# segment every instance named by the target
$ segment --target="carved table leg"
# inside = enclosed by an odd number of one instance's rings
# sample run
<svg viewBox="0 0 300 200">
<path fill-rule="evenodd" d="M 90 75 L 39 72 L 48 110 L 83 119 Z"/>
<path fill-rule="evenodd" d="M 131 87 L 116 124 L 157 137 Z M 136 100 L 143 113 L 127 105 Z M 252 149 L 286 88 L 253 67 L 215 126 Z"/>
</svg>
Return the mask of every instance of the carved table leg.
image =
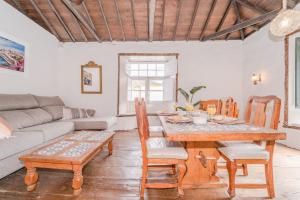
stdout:
<svg viewBox="0 0 300 200">
<path fill-rule="evenodd" d="M 74 195 L 79 195 L 81 191 L 81 187 L 83 183 L 82 168 L 80 167 L 74 167 L 73 170 L 74 171 L 74 175 L 72 183 L 72 187 L 74 191 L 73 190 Z"/>
<path fill-rule="evenodd" d="M 108 145 L 109 155 L 112 155 L 113 150 L 113 146 L 112 141 L 113 140 L 109 141 Z"/>
<path fill-rule="evenodd" d="M 38 178 L 38 175 L 36 171 L 36 168 L 27 166 L 26 165 L 27 171 L 25 178 L 25 183 L 27 186 L 27 191 L 33 191 L 36 187 L 37 182 Z"/>
</svg>

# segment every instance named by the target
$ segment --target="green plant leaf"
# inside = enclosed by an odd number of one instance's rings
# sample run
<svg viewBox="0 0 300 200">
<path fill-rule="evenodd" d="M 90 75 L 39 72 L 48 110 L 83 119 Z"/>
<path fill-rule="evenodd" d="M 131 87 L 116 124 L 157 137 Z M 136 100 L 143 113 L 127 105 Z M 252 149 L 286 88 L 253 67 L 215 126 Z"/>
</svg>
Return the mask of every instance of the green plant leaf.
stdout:
<svg viewBox="0 0 300 200">
<path fill-rule="evenodd" d="M 190 90 L 190 94 L 192 94 L 192 95 L 199 91 L 199 90 L 204 89 L 207 87 L 205 86 L 196 86 L 198 87 L 194 87 Z"/>
<path fill-rule="evenodd" d="M 186 101 L 189 101 L 189 95 L 186 91 L 181 88 L 178 88 L 178 91 L 185 97 Z"/>
<path fill-rule="evenodd" d="M 177 109 L 179 109 L 183 111 L 187 111 L 186 110 L 184 107 L 180 106 L 178 106 Z"/>
<path fill-rule="evenodd" d="M 192 105 L 195 107 L 200 104 L 201 100 L 198 101 Z"/>
</svg>

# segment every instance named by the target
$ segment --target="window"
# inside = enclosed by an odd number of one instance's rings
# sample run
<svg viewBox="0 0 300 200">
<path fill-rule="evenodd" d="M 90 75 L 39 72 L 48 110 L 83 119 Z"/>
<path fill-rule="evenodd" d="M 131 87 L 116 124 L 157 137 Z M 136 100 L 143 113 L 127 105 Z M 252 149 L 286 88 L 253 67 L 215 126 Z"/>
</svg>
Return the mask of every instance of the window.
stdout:
<svg viewBox="0 0 300 200">
<path fill-rule="evenodd" d="M 139 64 L 131 63 L 127 65 L 128 85 L 127 101 L 134 101 L 135 97 L 143 98 L 147 101 L 151 102 L 152 101 L 164 101 L 164 80 L 160 79 L 165 75 L 165 68 L 164 64 Z"/>
<path fill-rule="evenodd" d="M 120 59 L 119 72 L 120 70 L 119 79 L 119 99 L 118 114 L 121 115 L 134 114 L 134 101 L 136 97 L 145 99 L 147 104 L 148 112 L 151 113 L 164 109 L 175 102 L 176 98 L 176 92 L 177 58 L 175 55 L 167 56 L 121 56 Z"/>
</svg>

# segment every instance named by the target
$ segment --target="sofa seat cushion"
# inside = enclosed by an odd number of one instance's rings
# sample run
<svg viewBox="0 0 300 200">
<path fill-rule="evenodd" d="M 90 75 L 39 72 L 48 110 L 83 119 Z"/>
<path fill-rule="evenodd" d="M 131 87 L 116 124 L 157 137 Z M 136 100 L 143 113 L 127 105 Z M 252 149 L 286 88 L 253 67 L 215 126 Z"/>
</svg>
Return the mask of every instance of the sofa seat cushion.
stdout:
<svg viewBox="0 0 300 200">
<path fill-rule="evenodd" d="M 65 120 L 62 121 L 74 122 L 75 126 L 75 130 L 104 130 L 108 129 L 113 126 L 116 122 L 117 121 L 116 117 L 105 117 L 107 118 L 101 117 L 92 117 L 90 118 L 81 118 Z"/>
<path fill-rule="evenodd" d="M 42 132 L 37 130 L 33 131 L 25 131 L 21 130 L 23 131 L 15 131 L 13 132 L 11 137 L 7 139 L 1 139 L 0 142 L 0 150 L 1 148 L 0 155 L 0 160 L 4 159 L 8 157 L 23 151 L 27 150 L 36 146 L 43 143 L 43 139 L 44 137 Z"/>
<path fill-rule="evenodd" d="M 56 121 L 57 122 L 53 122 L 30 127 L 29 127 L 22 130 L 31 131 L 42 131 L 42 132 L 44 136 L 44 142 L 58 137 L 74 131 L 74 125 L 72 122 L 68 122 Z"/>
<path fill-rule="evenodd" d="M 179 142 L 168 141 L 164 138 L 158 138 L 149 138 L 146 143 L 148 152 L 147 157 L 149 158 L 168 159 L 179 159 L 186 160 L 188 157 L 188 155 L 186 151 L 183 147 L 181 143 Z"/>
<path fill-rule="evenodd" d="M 269 158 L 269 153 L 265 150 L 262 149 L 258 146 L 253 148 L 234 147 L 225 147 L 219 148 L 219 151 L 226 157 L 230 160 L 232 161 L 240 159 L 259 159 L 268 160 Z"/>
</svg>

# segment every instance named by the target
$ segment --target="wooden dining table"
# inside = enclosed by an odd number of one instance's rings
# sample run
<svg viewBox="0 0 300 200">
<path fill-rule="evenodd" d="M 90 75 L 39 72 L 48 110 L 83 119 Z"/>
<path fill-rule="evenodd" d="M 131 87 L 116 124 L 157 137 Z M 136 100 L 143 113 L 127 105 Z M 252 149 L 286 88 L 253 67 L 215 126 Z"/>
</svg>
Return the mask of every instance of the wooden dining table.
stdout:
<svg viewBox="0 0 300 200">
<path fill-rule="evenodd" d="M 268 145 L 274 145 L 276 140 L 282 140 L 286 139 L 286 133 L 272 129 L 257 127 L 246 124 L 239 124 L 229 125 L 210 122 L 203 125 L 198 125 L 191 123 L 169 123 L 166 119 L 167 116 L 159 116 L 166 139 L 170 141 L 176 141 L 183 142 L 188 153 L 188 160 L 186 161 L 187 171 L 183 180 L 183 188 L 210 188 L 223 187 L 227 185 L 217 176 L 217 162 L 220 157 L 220 155 L 217 149 L 220 145 L 217 141 L 266 141 Z"/>
</svg>

